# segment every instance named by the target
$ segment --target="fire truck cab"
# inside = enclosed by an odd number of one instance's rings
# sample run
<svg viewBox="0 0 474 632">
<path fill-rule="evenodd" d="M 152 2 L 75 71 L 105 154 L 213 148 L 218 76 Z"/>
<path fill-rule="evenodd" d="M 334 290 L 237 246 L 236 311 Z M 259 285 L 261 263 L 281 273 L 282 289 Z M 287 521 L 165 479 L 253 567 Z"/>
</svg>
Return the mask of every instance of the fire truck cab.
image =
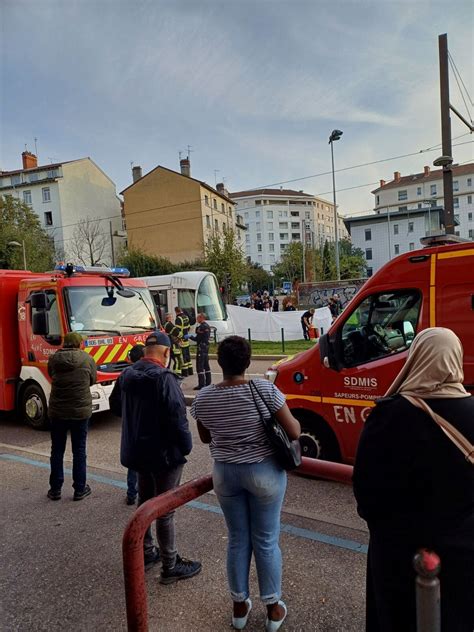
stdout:
<svg viewBox="0 0 474 632">
<path fill-rule="evenodd" d="M 115 380 L 127 364 L 127 354 L 134 344 L 143 343 L 150 332 L 160 326 L 151 295 L 144 282 L 137 279 L 128 279 L 128 270 L 118 268 L 72 266 L 68 264 L 55 267 L 54 272 L 41 274 L 24 271 L 0 270 L 0 343 L 2 350 L 0 358 L 0 411 L 18 411 L 33 428 L 42 429 L 48 426 L 47 407 L 51 386 L 47 368 L 48 359 L 60 347 L 67 332 L 76 331 L 82 334 L 84 339 L 83 348 L 96 361 L 98 372 L 97 384 L 92 387 L 93 413 L 109 409 L 108 399 Z"/>
<path fill-rule="evenodd" d="M 366 282 L 314 348 L 273 365 L 266 374 L 286 395 L 287 403 L 302 425 L 301 449 L 305 456 L 354 463 L 359 434 L 376 398 L 382 397 L 405 362 L 409 348 L 417 332 L 429 327 L 440 326 L 452 329 L 462 341 L 464 352 L 464 384 L 469 391 L 474 392 L 474 244 L 444 237 L 438 241 L 431 239 L 426 248 L 404 254 L 390 261 Z M 403 446 L 394 446 L 394 450 L 403 450 Z"/>
</svg>

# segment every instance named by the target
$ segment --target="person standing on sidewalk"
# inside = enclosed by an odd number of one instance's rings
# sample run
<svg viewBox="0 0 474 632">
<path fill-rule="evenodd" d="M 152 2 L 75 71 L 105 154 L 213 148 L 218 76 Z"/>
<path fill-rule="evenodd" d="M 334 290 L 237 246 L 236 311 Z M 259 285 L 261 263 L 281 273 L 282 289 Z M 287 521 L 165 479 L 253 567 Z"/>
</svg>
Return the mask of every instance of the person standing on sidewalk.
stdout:
<svg viewBox="0 0 474 632">
<path fill-rule="evenodd" d="M 126 504 L 130 506 L 135 505 L 138 493 L 137 484 L 138 486 L 138 476 L 135 470 L 128 468 L 127 471 L 127 485 Z M 127 355 L 130 363 L 133 364 L 144 357 L 144 344 L 135 344 L 130 350 Z"/>
<path fill-rule="evenodd" d="M 172 371 L 181 378 L 182 375 L 182 353 L 179 336 L 180 332 L 179 328 L 172 322 L 172 313 L 167 313 L 165 317 L 164 330 L 170 338 L 171 344 L 171 360 L 173 364 Z"/>
<path fill-rule="evenodd" d="M 255 557 L 261 599 L 267 610 L 266 632 L 275 632 L 280 628 L 287 614 L 287 609 L 281 597 L 282 561 L 279 545 L 280 517 L 287 481 L 286 473 L 277 462 L 260 418 L 265 409 L 263 402 L 261 412 L 253 397 L 251 387 L 244 375 L 251 362 L 251 349 L 247 340 L 238 336 L 229 336 L 218 345 L 218 362 L 223 372 L 223 381 L 204 389 L 196 397 L 191 408 L 191 414 L 197 421 L 198 430 L 202 441 L 209 444 L 214 463 L 213 476 L 214 488 L 225 518 L 229 535 L 227 558 L 228 581 L 233 604 L 232 624 L 235 629 L 243 629 L 246 625 L 252 605 L 249 595 L 249 574 L 252 552 Z M 269 380 L 252 380 L 253 387 L 284 429 L 291 440 L 300 436 L 300 424 L 292 415 L 281 392 Z"/>
<path fill-rule="evenodd" d="M 122 466 L 138 471 L 139 504 L 179 486 L 186 457 L 192 450 L 192 439 L 187 422 L 185 401 L 177 376 L 167 368 L 170 352 L 170 339 L 166 333 L 157 331 L 147 337 L 145 344 L 145 356 L 130 367 L 126 368 L 117 380 L 109 400 L 111 412 L 122 417 L 121 455 Z M 184 559 L 177 554 L 174 515 L 174 510 L 155 521 L 159 550 L 154 545 L 150 528 L 147 532 L 144 541 L 145 567 L 149 566 L 162 559 L 161 584 L 168 584 L 197 575 L 201 570 L 201 563 Z"/>
<path fill-rule="evenodd" d="M 50 357 L 48 363 L 48 373 L 51 378 L 51 393 L 49 401 L 48 414 L 51 426 L 50 488 L 47 495 L 50 500 L 60 500 L 64 478 L 63 462 L 68 432 L 70 432 L 73 456 L 73 464 L 72 473 L 74 493 L 73 500 L 78 501 L 91 494 L 91 488 L 86 482 L 86 447 L 88 423 L 92 413 L 92 399 L 90 387 L 96 383 L 97 371 L 95 362 L 87 353 L 80 349 L 83 339 L 79 333 L 71 332 L 65 335 L 63 347 Z"/>
<path fill-rule="evenodd" d="M 197 343 L 196 369 L 198 376 L 198 384 L 193 390 L 199 390 L 211 384 L 211 373 L 209 361 L 209 347 L 211 330 L 209 325 L 206 321 L 206 314 L 200 312 L 197 316 L 197 324 L 195 335 L 190 335 L 189 338 Z"/>
<path fill-rule="evenodd" d="M 311 308 L 303 313 L 301 319 L 301 323 L 303 332 L 304 340 L 309 340 L 309 330 L 312 325 L 315 309 Z"/>
<path fill-rule="evenodd" d="M 188 339 L 190 328 L 190 322 L 188 317 L 178 305 L 175 309 L 176 317 L 175 324 L 179 334 L 179 341 L 182 354 L 182 377 L 185 377 L 193 375 L 193 370 L 190 353 L 190 344 Z"/>
</svg>

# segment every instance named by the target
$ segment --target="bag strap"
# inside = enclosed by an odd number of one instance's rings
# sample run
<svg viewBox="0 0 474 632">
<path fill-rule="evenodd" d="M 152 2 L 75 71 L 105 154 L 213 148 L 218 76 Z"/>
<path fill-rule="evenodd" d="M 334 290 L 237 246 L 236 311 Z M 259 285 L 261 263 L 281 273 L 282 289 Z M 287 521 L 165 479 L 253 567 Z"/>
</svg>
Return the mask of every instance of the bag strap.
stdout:
<svg viewBox="0 0 474 632">
<path fill-rule="evenodd" d="M 429 415 L 440 427 L 446 435 L 458 448 L 462 452 L 469 463 L 474 464 L 474 447 L 466 437 L 460 432 L 449 422 L 441 416 L 434 412 L 428 404 L 421 398 L 408 395 L 404 395 L 402 396 L 415 406 L 421 409 Z"/>
<path fill-rule="evenodd" d="M 264 405 L 268 411 L 271 416 L 273 414 L 269 407 L 267 403 L 258 389 L 256 385 L 253 381 L 254 380 L 249 380 L 249 382 L 248 383 L 255 403 L 261 417 L 263 417 L 258 406 L 255 396 L 254 391 L 257 393 L 261 401 Z"/>
</svg>

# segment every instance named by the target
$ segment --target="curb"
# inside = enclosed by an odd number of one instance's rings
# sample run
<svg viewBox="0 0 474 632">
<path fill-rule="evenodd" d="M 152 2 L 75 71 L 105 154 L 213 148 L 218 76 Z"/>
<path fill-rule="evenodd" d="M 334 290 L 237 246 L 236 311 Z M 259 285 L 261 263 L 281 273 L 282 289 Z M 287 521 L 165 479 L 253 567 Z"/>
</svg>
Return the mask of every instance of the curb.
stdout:
<svg viewBox="0 0 474 632">
<path fill-rule="evenodd" d="M 251 359 L 254 360 L 278 360 L 286 358 L 287 356 L 291 354 L 282 354 L 272 355 L 261 354 L 257 355 L 252 355 Z M 209 354 L 209 359 L 213 359 L 216 360 L 217 358 L 217 354 Z M 196 355 L 195 354 L 191 354 L 191 358 L 195 359 Z"/>
</svg>

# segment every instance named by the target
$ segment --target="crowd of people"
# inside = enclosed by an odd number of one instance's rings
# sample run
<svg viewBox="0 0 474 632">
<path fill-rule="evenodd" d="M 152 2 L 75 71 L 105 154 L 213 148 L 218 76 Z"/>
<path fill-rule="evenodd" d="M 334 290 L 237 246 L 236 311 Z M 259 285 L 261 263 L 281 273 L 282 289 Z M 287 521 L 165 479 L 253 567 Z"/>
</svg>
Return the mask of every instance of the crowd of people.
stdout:
<svg viewBox="0 0 474 632">
<path fill-rule="evenodd" d="M 245 308 L 254 309 L 258 311 L 276 312 L 283 311 L 295 311 L 296 307 L 294 306 L 293 301 L 290 297 L 285 297 L 280 304 L 279 296 L 270 294 L 268 290 L 258 290 L 254 292 L 243 302 L 238 303 L 235 299 L 234 304 Z"/>
<path fill-rule="evenodd" d="M 370 537 L 367 565 L 367 605 L 366 632 L 416 632 L 414 553 L 421 547 L 431 548 L 441 555 L 441 612 L 443 632 L 472 632 L 474 624 L 474 399 L 463 386 L 463 350 L 458 337 L 448 329 L 432 328 L 421 331 L 412 342 L 405 364 L 383 398 L 377 401 L 363 428 L 354 469 L 354 492 L 360 516 L 367 521 Z M 285 402 L 285 396 L 269 381 L 245 377 L 251 361 L 251 347 L 243 337 L 229 336 L 218 345 L 218 360 L 223 380 L 209 385 L 205 369 L 200 371 L 204 381 L 190 409 L 202 441 L 209 445 L 214 462 L 213 483 L 228 529 L 227 571 L 229 590 L 233 604 L 230 619 L 234 629 L 244 629 L 253 606 L 249 588 L 249 572 L 252 555 L 255 560 L 261 600 L 266 609 L 266 632 L 276 632 L 286 619 L 288 608 L 282 597 L 282 558 L 279 544 L 280 520 L 287 479 L 260 420 L 269 411 L 291 439 L 297 439 L 302 429 Z M 139 504 L 179 485 L 192 442 L 180 379 L 169 367 L 173 343 L 169 334 L 159 330 L 149 335 L 141 349 L 130 354 L 131 364 L 118 378 L 110 398 L 110 410 L 122 419 L 120 460 L 137 479 Z M 96 368 L 89 355 L 80 349 L 82 339 L 78 333 L 66 334 L 63 348 L 50 358 L 48 368 L 53 383 L 50 404 L 52 449 L 49 499 L 59 501 L 64 480 L 62 465 L 68 430 L 72 439 L 74 500 L 81 500 L 92 493 L 86 481 L 86 431 L 92 408 L 90 385 L 96 381 Z M 174 511 L 155 521 L 156 542 L 150 527 L 144 539 L 144 562 L 146 570 L 161 562 L 160 583 L 168 584 L 196 576 L 202 569 L 201 562 L 180 557 L 176 541 Z M 455 442 L 440 420 L 465 439 Z"/>
</svg>

